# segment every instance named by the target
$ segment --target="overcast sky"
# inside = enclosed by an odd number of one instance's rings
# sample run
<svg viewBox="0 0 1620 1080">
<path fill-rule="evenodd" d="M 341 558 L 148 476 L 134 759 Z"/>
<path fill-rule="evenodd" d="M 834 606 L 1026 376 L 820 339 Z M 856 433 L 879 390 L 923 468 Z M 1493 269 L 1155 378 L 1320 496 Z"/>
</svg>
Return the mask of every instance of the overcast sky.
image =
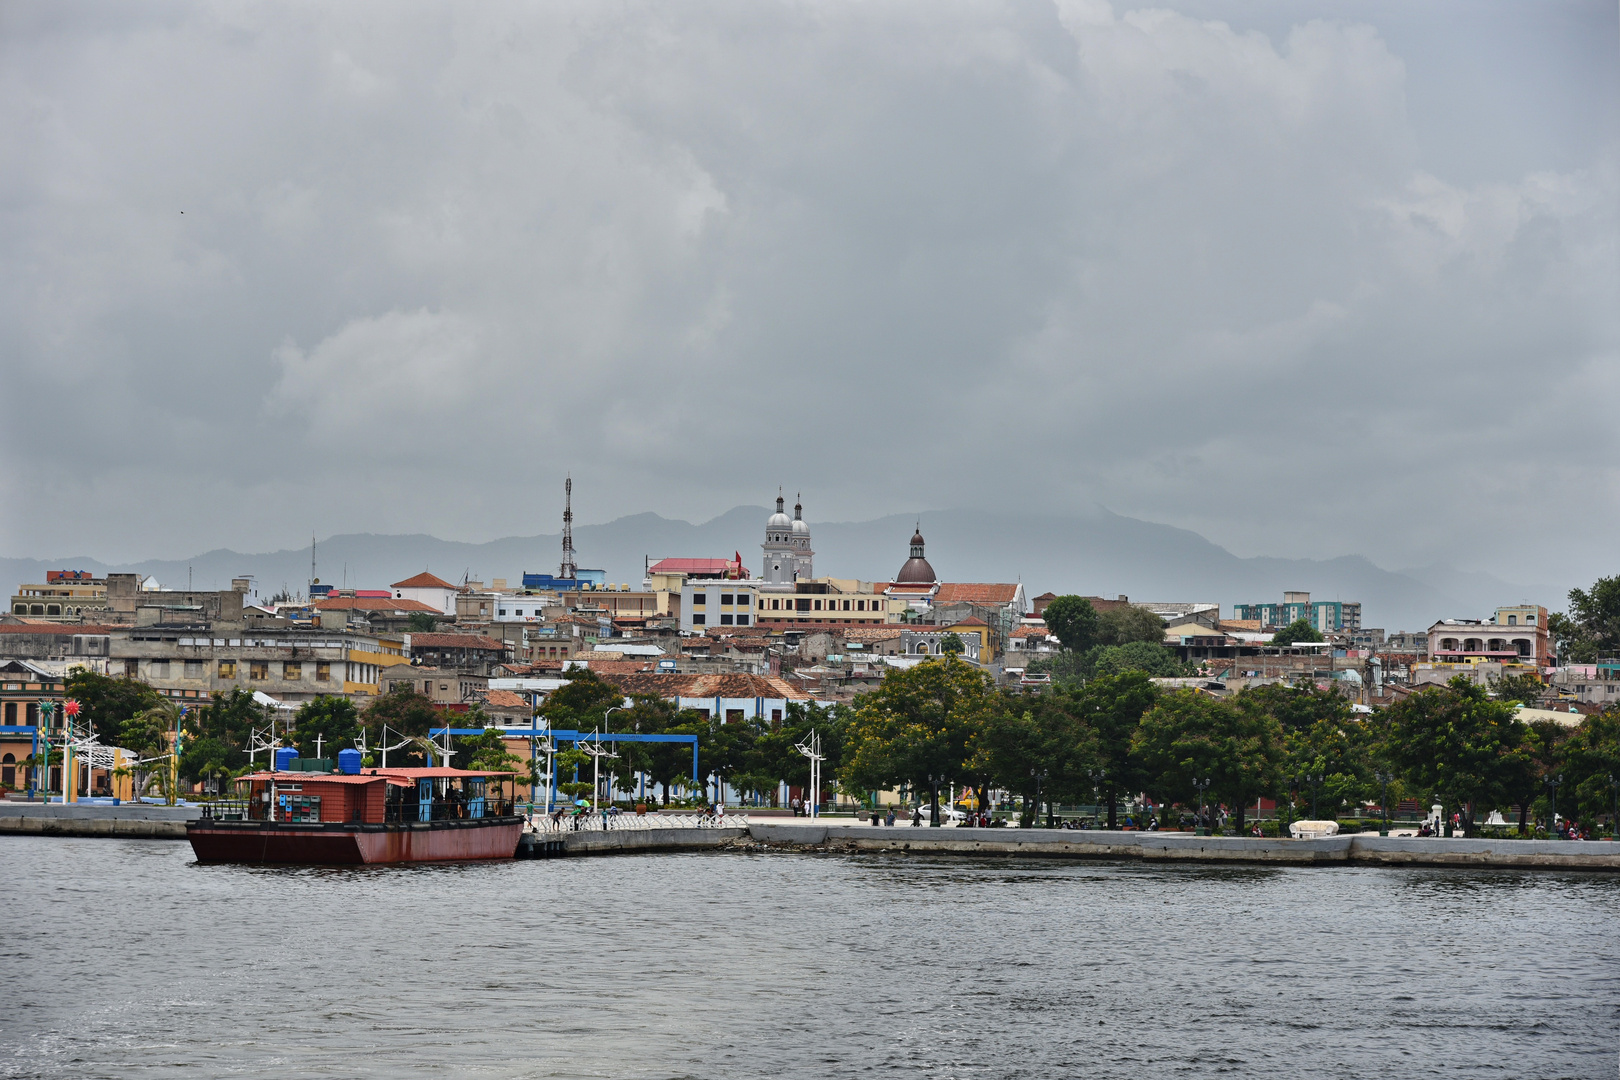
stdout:
<svg viewBox="0 0 1620 1080">
<path fill-rule="evenodd" d="M 1194 529 L 1242 555 L 1366 555 L 1391 568 L 1441 561 L 1529 582 L 1614 574 L 1620 523 L 1620 35 L 1615 3 L 1104 3 L 857 3 L 81 4 L 0 4 L 1 552 L 15 556 L 180 557 L 217 546 L 264 551 L 340 531 L 423 532 L 466 541 L 557 529 L 562 473 L 572 470 L 581 521 L 651 510 L 693 521 L 799 489 L 820 521 L 959 506 L 1110 510 Z"/>
</svg>

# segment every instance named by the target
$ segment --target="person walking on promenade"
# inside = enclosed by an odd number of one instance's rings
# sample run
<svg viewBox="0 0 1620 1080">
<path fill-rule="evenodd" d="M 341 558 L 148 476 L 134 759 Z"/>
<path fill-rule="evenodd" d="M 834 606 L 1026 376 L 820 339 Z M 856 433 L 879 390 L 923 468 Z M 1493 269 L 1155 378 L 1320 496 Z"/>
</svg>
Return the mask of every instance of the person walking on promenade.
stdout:
<svg viewBox="0 0 1620 1080">
<path fill-rule="evenodd" d="M 888 827 L 893 827 L 895 822 L 896 816 L 894 808 L 891 806 L 888 810 L 885 816 L 885 825 Z"/>
<path fill-rule="evenodd" d="M 920 806 L 914 808 L 911 824 L 912 827 L 920 827 L 922 823 L 921 811 Z"/>
</svg>

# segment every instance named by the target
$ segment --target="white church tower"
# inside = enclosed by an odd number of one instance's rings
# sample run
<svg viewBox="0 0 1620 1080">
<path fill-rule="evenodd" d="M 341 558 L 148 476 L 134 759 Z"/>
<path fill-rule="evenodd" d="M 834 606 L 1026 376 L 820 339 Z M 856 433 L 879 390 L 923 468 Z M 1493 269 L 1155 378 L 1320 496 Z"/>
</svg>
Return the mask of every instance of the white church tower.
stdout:
<svg viewBox="0 0 1620 1080">
<path fill-rule="evenodd" d="M 760 588 L 766 591 L 792 591 L 795 581 L 813 579 L 813 554 L 809 527 L 802 517 L 802 503 L 796 502 L 793 519 L 789 519 L 784 510 L 784 499 L 779 495 L 775 512 L 767 520 L 765 541 L 762 545 L 763 559 Z"/>
</svg>

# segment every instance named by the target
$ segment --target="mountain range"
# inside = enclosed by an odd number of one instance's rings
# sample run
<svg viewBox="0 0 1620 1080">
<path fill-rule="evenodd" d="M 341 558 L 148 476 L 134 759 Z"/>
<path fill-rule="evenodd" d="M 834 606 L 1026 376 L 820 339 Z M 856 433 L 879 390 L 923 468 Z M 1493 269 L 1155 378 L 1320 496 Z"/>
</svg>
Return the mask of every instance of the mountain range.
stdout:
<svg viewBox="0 0 1620 1080">
<path fill-rule="evenodd" d="M 1031 598 L 1046 591 L 1150 600 L 1220 603 L 1228 618 L 1235 603 L 1279 601 L 1284 590 L 1308 590 L 1316 598 L 1363 602 L 1363 624 L 1393 630 L 1423 629 L 1441 617 L 1488 617 L 1497 605 L 1530 601 L 1559 610 L 1567 587 L 1534 586 L 1438 565 L 1392 572 L 1356 555 L 1319 560 L 1237 556 L 1194 532 L 1099 510 L 1080 516 L 1013 515 L 972 510 L 948 510 L 854 522 L 811 522 L 816 574 L 889 581 L 906 558 L 913 527 L 920 527 L 927 540 L 927 556 L 942 581 L 1023 581 Z M 555 573 L 560 557 L 560 534 L 503 538 L 481 543 L 445 541 L 428 535 L 357 534 L 334 535 L 316 544 L 316 575 L 323 583 L 377 589 L 426 569 L 450 581 L 507 579 L 515 587 L 524 571 Z M 670 556 L 730 557 L 737 551 L 757 573 L 767 508 L 741 505 L 701 525 L 644 513 L 574 529 L 579 566 L 604 569 L 610 582 L 640 585 L 646 563 Z M 50 568 L 154 575 L 165 588 L 227 589 L 233 576 L 253 575 L 258 596 L 305 592 L 310 576 L 310 550 L 290 549 L 257 554 L 218 549 L 187 558 L 114 565 L 79 556 L 44 559 L 0 558 L 0 581 L 39 583 Z"/>
</svg>

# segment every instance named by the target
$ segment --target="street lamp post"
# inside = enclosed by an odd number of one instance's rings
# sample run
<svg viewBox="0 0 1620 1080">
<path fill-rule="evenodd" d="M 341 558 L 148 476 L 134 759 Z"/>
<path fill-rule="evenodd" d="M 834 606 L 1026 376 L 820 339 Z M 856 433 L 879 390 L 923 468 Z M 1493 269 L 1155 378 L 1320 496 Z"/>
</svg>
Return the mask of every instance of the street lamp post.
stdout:
<svg viewBox="0 0 1620 1080">
<path fill-rule="evenodd" d="M 1197 835 L 1208 836 L 1211 832 L 1205 818 L 1205 793 L 1211 782 L 1210 778 L 1198 779 L 1192 779 L 1192 784 L 1199 793 L 1199 824 L 1197 830 Z"/>
<path fill-rule="evenodd" d="M 1550 792 L 1550 803 L 1548 833 L 1548 838 L 1552 839 L 1556 832 L 1557 824 L 1556 801 L 1556 792 L 1563 779 L 1561 773 L 1546 777 L 1545 782 Z"/>
<path fill-rule="evenodd" d="M 1094 795 L 1101 796 L 1103 786 L 1108 777 L 1106 769 L 1094 769 L 1089 773 L 1094 785 Z M 1115 822 L 1113 816 L 1113 808 L 1111 803 L 1108 824 L 1108 828 L 1113 829 Z"/>
<path fill-rule="evenodd" d="M 1049 775 L 1049 770 L 1037 770 L 1030 768 L 1030 776 L 1036 781 L 1036 796 L 1035 817 L 1038 818 L 1040 813 L 1042 784 Z M 1048 816 L 1048 826 L 1051 822 L 1051 815 L 1049 811 Z"/>
<path fill-rule="evenodd" d="M 1379 771 L 1375 773 L 1375 777 L 1382 785 L 1381 803 L 1380 803 L 1383 821 L 1380 836 L 1387 836 L 1389 832 L 1389 813 L 1387 803 L 1387 796 L 1388 786 L 1392 776 L 1388 773 Z"/>
<path fill-rule="evenodd" d="M 938 795 L 940 784 L 945 780 L 944 776 L 929 774 L 928 778 L 932 795 L 930 819 L 930 827 L 937 827 L 941 826 L 940 816 L 937 811 L 939 802 Z"/>
</svg>

